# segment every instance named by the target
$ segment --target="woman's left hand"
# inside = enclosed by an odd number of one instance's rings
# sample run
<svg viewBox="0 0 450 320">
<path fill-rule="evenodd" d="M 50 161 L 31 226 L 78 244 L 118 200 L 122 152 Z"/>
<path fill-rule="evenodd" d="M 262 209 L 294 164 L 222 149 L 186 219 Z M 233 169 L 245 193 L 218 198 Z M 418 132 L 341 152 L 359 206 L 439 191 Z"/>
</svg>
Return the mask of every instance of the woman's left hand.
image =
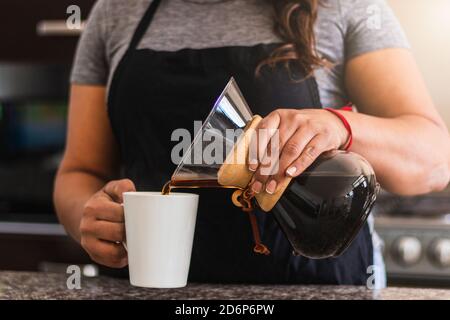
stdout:
<svg viewBox="0 0 450 320">
<path fill-rule="evenodd" d="M 261 121 L 256 129 L 256 135 L 258 152 L 250 152 L 249 167 L 250 171 L 256 171 L 252 181 L 251 188 L 254 193 L 259 193 L 264 190 L 270 194 L 275 193 L 279 184 L 287 177 L 297 177 L 314 162 L 316 158 L 324 152 L 342 148 L 348 141 L 348 133 L 342 121 L 335 115 L 327 110 L 319 109 L 305 109 L 301 110 L 291 109 L 276 109 Z M 278 133 L 279 144 L 277 148 L 270 148 L 271 138 L 275 138 Z M 268 163 L 271 168 L 267 168 Z M 267 129 L 262 131 L 258 129 Z M 279 161 L 270 161 L 274 159 Z"/>
</svg>

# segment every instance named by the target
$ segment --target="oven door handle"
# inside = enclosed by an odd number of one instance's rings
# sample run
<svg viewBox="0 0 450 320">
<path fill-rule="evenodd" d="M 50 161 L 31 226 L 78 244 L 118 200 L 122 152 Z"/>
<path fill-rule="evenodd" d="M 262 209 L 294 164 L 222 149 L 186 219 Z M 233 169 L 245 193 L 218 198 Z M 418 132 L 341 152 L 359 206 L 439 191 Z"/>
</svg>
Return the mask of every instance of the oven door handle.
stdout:
<svg viewBox="0 0 450 320">
<path fill-rule="evenodd" d="M 36 32 L 38 36 L 79 36 L 83 30 L 85 26 L 85 21 L 81 21 L 81 27 L 72 29 L 67 26 L 67 20 L 42 20 L 37 23 L 36 28 Z"/>
</svg>

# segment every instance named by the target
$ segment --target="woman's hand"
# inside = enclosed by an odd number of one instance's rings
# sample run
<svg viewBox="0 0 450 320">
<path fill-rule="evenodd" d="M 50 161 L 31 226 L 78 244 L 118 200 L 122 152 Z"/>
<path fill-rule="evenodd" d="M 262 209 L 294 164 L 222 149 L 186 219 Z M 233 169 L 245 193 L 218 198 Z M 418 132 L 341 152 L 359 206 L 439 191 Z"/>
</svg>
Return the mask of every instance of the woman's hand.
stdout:
<svg viewBox="0 0 450 320">
<path fill-rule="evenodd" d="M 249 169 L 256 172 L 251 186 L 253 193 L 259 193 L 263 190 L 270 194 L 275 193 L 279 184 L 287 177 L 297 177 L 308 167 L 312 164 L 317 157 L 324 152 L 339 149 L 348 142 L 348 133 L 342 121 L 335 115 L 329 111 L 318 109 L 307 109 L 303 110 L 289 109 L 277 109 L 262 120 L 256 129 L 258 152 L 250 152 Z M 271 139 L 277 137 L 273 134 L 278 134 L 279 143 L 278 148 L 269 148 Z M 278 153 L 270 155 L 267 150 Z M 258 129 L 267 129 L 262 131 Z"/>
<path fill-rule="evenodd" d="M 82 247 L 86 250 L 91 258 L 96 262 L 109 267 L 118 268 L 124 267 L 128 264 L 126 251 L 121 243 L 125 240 L 124 212 L 121 204 L 123 201 L 122 192 L 135 191 L 135 186 L 131 180 L 125 179 L 124 180 L 112 181 L 90 198 L 85 205 L 80 225 L 81 243 Z"/>
</svg>

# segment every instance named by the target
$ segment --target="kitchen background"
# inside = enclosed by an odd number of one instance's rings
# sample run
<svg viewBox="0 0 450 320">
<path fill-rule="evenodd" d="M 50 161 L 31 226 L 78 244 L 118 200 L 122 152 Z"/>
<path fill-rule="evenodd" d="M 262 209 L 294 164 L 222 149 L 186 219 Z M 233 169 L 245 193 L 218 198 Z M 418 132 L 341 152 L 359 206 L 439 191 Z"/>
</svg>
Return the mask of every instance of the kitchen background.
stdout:
<svg viewBox="0 0 450 320">
<path fill-rule="evenodd" d="M 67 108 L 68 76 L 80 30 L 70 30 L 66 28 L 67 8 L 72 5 L 80 6 L 82 18 L 86 18 L 96 0 L 2 0 L 0 4 L 0 213 L 0 270 L 33 270 L 65 272 L 67 264 L 84 265 L 84 273 L 88 276 L 96 276 L 97 269 L 86 254 L 68 237 L 58 223 L 52 207 L 51 199 L 53 178 L 64 147 Z M 375 210 L 377 230 L 385 242 L 385 254 L 390 284 L 404 284 L 428 286 L 450 286 L 450 190 L 438 194 L 409 198 L 400 198 L 383 192 Z M 450 92 L 447 87 L 450 82 L 450 0 L 389 0 L 406 31 L 414 53 L 436 104 L 450 128 Z"/>
</svg>

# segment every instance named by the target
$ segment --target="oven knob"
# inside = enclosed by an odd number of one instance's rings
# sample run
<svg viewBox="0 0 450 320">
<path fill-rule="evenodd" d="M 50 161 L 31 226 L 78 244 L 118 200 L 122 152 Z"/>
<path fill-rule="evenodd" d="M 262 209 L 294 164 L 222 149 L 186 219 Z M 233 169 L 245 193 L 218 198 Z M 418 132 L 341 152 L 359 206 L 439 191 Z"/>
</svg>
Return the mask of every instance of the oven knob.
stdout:
<svg viewBox="0 0 450 320">
<path fill-rule="evenodd" d="M 435 240 L 432 244 L 429 250 L 430 257 L 433 263 L 440 267 L 447 268 L 445 267 L 450 267 L 450 239 L 443 238 Z"/>
<path fill-rule="evenodd" d="M 393 245 L 393 255 L 396 261 L 400 264 L 406 266 L 411 266 L 415 264 L 420 260 L 422 253 L 422 246 L 420 241 L 415 237 L 408 236 L 404 236 L 397 239 Z"/>
</svg>

